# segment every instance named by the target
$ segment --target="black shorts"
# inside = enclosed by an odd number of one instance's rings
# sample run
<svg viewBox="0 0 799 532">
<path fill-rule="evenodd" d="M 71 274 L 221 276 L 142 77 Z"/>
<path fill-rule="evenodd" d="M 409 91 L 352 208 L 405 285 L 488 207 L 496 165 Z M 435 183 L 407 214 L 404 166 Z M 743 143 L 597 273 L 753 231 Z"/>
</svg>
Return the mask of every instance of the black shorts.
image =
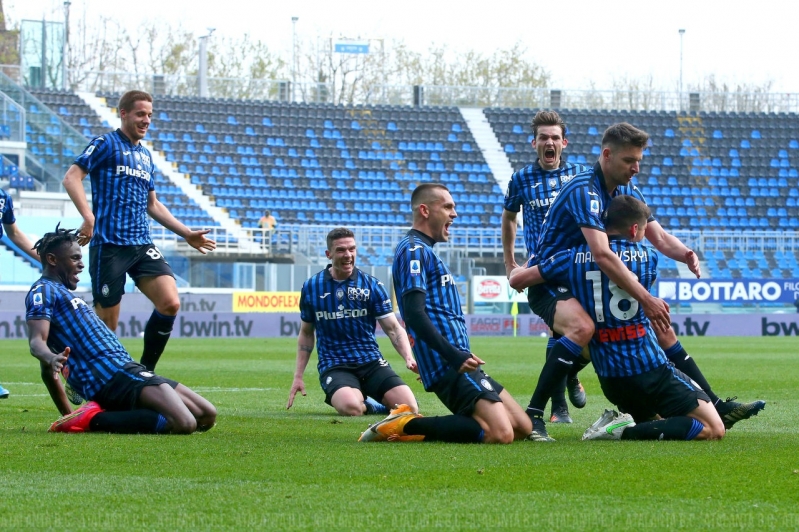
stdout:
<svg viewBox="0 0 799 532">
<path fill-rule="evenodd" d="M 710 403 L 710 398 L 695 381 L 668 363 L 640 375 L 618 378 L 598 377 L 605 397 L 622 411 L 631 414 L 637 423 L 650 420 L 658 414 L 664 418 L 686 415 L 698 407 L 700 399 Z"/>
<path fill-rule="evenodd" d="M 529 287 L 527 293 L 529 306 L 534 314 L 538 315 L 552 330 L 554 321 L 557 302 L 575 298 L 569 288 L 548 283 L 545 283 Z"/>
<path fill-rule="evenodd" d="M 130 362 L 123 367 L 123 371 L 118 371 L 104 387 L 91 399 L 108 411 L 128 411 L 138 408 L 138 402 L 142 389 L 148 386 L 157 386 L 165 383 L 170 385 L 173 389 L 177 387 L 178 382 L 155 374 L 147 370 L 145 366 L 135 362 Z"/>
<path fill-rule="evenodd" d="M 471 416 L 474 411 L 475 403 L 480 399 L 485 399 L 492 402 L 502 402 L 499 395 L 504 388 L 479 368 L 467 373 L 459 373 L 453 369 L 449 371 L 435 384 L 431 388 L 441 401 L 452 413 L 467 416 Z"/>
<path fill-rule="evenodd" d="M 382 359 L 355 366 L 336 366 L 326 371 L 320 375 L 320 384 L 326 396 L 324 401 L 330 405 L 332 397 L 336 391 L 344 387 L 348 387 L 360 390 L 365 397 L 369 396 L 381 403 L 386 392 L 398 386 L 405 385 L 404 381 L 397 374 L 386 360 Z"/>
<path fill-rule="evenodd" d="M 136 283 L 141 277 L 155 277 L 165 275 L 174 277 L 174 273 L 161 252 L 154 244 L 123 246 L 107 244 L 101 244 L 90 248 L 90 274 L 94 304 L 104 308 L 112 307 L 119 304 L 125 291 L 125 276 L 126 272 Z"/>
</svg>

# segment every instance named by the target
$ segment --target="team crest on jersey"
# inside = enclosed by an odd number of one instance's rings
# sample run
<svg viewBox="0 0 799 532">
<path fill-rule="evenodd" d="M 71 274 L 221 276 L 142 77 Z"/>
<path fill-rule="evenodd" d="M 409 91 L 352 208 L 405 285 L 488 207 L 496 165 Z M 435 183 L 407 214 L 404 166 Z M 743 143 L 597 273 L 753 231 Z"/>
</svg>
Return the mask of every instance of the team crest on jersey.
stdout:
<svg viewBox="0 0 799 532">
<path fill-rule="evenodd" d="M 549 183 L 548 181 L 550 187 L 554 187 L 556 186 L 558 182 L 557 179 L 553 179 L 555 178 L 551 179 L 550 178 Z"/>
<path fill-rule="evenodd" d="M 33 296 L 33 304 L 37 306 L 42 305 L 43 303 L 43 297 L 41 293 L 35 293 Z"/>
<path fill-rule="evenodd" d="M 338 290 L 337 288 L 336 295 L 337 299 L 342 300 L 344 296 L 344 293 L 343 289 L 339 288 Z"/>
<path fill-rule="evenodd" d="M 101 292 L 103 296 L 107 297 L 109 295 L 110 291 L 110 290 L 107 284 L 104 284 L 101 288 Z"/>
<path fill-rule="evenodd" d="M 490 391 L 494 391 L 493 387 L 487 379 L 484 378 L 480 380 L 481 385 L 486 389 Z"/>
<path fill-rule="evenodd" d="M 368 301 L 370 294 L 370 290 L 368 289 L 356 287 L 348 287 L 347 294 L 349 300 L 354 301 Z"/>
<path fill-rule="evenodd" d="M 5 208 L 5 198 L 0 198 L 0 213 L 3 213 Z"/>
<path fill-rule="evenodd" d="M 590 212 L 594 214 L 599 214 L 600 211 L 599 202 L 598 200 L 591 200 L 589 208 Z"/>
<path fill-rule="evenodd" d="M 411 260 L 410 263 L 410 273 L 412 276 L 419 275 L 421 272 L 420 261 L 418 260 Z"/>
</svg>

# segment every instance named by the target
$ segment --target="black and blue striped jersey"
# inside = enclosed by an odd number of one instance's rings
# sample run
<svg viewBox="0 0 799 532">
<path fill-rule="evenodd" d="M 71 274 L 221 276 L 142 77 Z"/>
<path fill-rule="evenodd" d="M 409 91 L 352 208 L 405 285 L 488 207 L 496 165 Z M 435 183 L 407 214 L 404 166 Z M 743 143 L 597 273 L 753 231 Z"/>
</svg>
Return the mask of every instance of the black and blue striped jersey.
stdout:
<svg viewBox="0 0 799 532">
<path fill-rule="evenodd" d="M 12 198 L 4 190 L 0 189 L 0 222 L 4 225 L 10 225 L 16 222 L 14 211 Z M 4 230 L 1 224 L 0 227 L 0 237 L 4 236 Z"/>
<path fill-rule="evenodd" d="M 336 366 L 349 365 L 360 365 L 382 358 L 375 337 L 376 320 L 393 314 L 391 299 L 383 283 L 377 279 L 355 268 L 351 276 L 342 282 L 332 278 L 329 267 L 305 281 L 301 290 L 300 307 L 302 321 L 314 324 L 316 332 L 318 357 L 318 369 L 320 374 Z"/>
<path fill-rule="evenodd" d="M 604 377 L 626 377 L 647 372 L 667 363 L 666 356 L 659 346 L 654 332 L 639 303 L 604 275 L 594 260 L 587 244 L 583 244 L 573 249 L 559 252 L 538 264 L 543 277 L 549 281 L 568 285 L 575 296 L 595 322 L 596 332 L 589 345 L 592 362 L 598 375 Z M 635 275 L 646 289 L 650 290 L 657 277 L 658 256 L 654 249 L 646 245 L 610 236 L 610 248 Z"/>
<path fill-rule="evenodd" d="M 116 336 L 100 319 L 86 302 L 72 293 L 58 280 L 42 277 L 32 287 L 26 297 L 26 320 L 49 320 L 50 328 L 47 345 L 55 353 L 61 353 L 67 346 L 71 349 L 67 363 L 69 384 L 85 398 L 91 400 L 125 364 L 133 361 Z"/>
<path fill-rule="evenodd" d="M 92 207 L 95 218 L 94 233 L 91 242 L 92 246 L 105 243 L 119 245 L 143 245 L 152 243 L 147 212 L 149 192 L 155 190 L 153 174 L 154 166 L 150 153 L 140 142 L 134 146 L 121 130 L 117 130 L 94 138 L 83 152 L 73 162 L 89 174 L 92 188 Z"/>
<path fill-rule="evenodd" d="M 515 172 L 509 181 L 504 201 L 504 209 L 516 213 L 522 210 L 524 241 L 528 258 L 534 250 L 543 224 L 544 218 L 551 203 L 558 194 L 563 185 L 573 179 L 576 175 L 590 169 L 584 165 L 572 163 L 561 162 L 560 166 L 553 170 L 544 170 L 537 161 Z"/>
<path fill-rule="evenodd" d="M 586 242 L 581 230 L 584 227 L 605 231 L 604 222 L 611 198 L 620 195 L 630 195 L 645 203 L 645 199 L 636 186 L 632 185 L 618 186 L 611 195 L 608 191 L 600 165 L 597 163 L 586 172 L 580 174 L 564 185 L 547 212 L 531 264 L 537 264 L 558 252 L 571 249 Z"/>
<path fill-rule="evenodd" d="M 393 282 L 401 316 L 407 321 L 403 303 L 403 296 L 410 291 L 420 291 L 426 293 L 425 310 L 433 325 L 450 344 L 457 349 L 467 353 L 471 352 L 466 324 L 462 309 L 461 298 L 453 276 L 448 268 L 433 250 L 434 240 L 417 230 L 410 230 L 404 238 L 396 246 L 392 271 Z M 424 388 L 428 391 L 451 367 L 445 358 L 420 339 L 412 329 L 407 329 Z"/>
</svg>

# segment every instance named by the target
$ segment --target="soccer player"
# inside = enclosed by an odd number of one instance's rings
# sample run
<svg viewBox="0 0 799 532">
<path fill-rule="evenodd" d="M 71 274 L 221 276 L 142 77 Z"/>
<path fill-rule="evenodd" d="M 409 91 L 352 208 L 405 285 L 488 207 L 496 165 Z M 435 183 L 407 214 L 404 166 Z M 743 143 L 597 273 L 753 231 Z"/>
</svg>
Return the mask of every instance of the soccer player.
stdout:
<svg viewBox="0 0 799 532">
<path fill-rule="evenodd" d="M 584 433 L 583 439 L 687 440 L 698 439 L 721 439 L 725 433 L 725 427 L 710 398 L 695 381 L 669 363 L 639 302 L 631 297 L 601 271 L 588 245 L 584 243 L 572 249 L 556 253 L 532 268 L 515 270 L 510 277 L 513 288 L 521 288 L 542 280 L 553 281 L 567 286 L 595 322 L 596 331 L 589 344 L 591 358 L 606 398 L 618 407 L 624 414 L 608 411 Z M 605 226 L 610 248 L 629 270 L 626 275 L 634 278 L 648 291 L 656 280 L 658 256 L 651 247 L 641 244 L 651 213 L 647 205 L 627 194 L 613 197 L 607 208 Z"/>
<path fill-rule="evenodd" d="M 729 399 L 724 403 L 714 395 L 702 373 L 677 340 L 671 328 L 668 305 L 662 300 L 653 296 L 636 280 L 626 275 L 627 269 L 620 259 L 610 249 L 604 227 L 603 217 L 611 198 L 618 195 L 631 195 L 644 202 L 641 192 L 630 182 L 637 173 L 649 138 L 646 133 L 626 123 L 611 125 L 604 133 L 600 158 L 590 171 L 579 175 L 566 184 L 552 203 L 546 216 L 531 264 L 537 264 L 558 252 L 570 249 L 584 243 L 588 245 L 599 267 L 614 283 L 639 302 L 650 321 L 669 360 L 701 386 L 714 402 L 728 427 L 740 420 L 753 414 L 759 403 L 738 403 Z M 579 354 L 594 334 L 594 323 L 566 287 L 548 283 L 529 289 L 528 296 L 532 309 L 556 332 L 563 332 L 562 323 L 571 323 L 572 330 L 557 341 L 545 363 L 527 410 L 533 421 L 536 441 L 550 441 L 543 418 L 546 402 L 563 378 L 585 361 Z M 650 219 L 646 229 L 646 238 L 658 251 L 675 260 L 684 262 L 697 277 L 701 274 L 697 256 L 678 239 L 664 230 L 656 220 Z"/>
<path fill-rule="evenodd" d="M 328 232 L 326 256 L 332 264 L 303 283 L 300 302 L 301 319 L 295 372 L 286 408 L 291 408 L 297 391 L 306 396 L 303 374 L 313 350 L 316 336 L 318 351 L 318 368 L 321 387 L 325 393 L 325 402 L 334 407 L 340 415 L 355 416 L 388 412 L 388 408 L 400 404 L 409 405 L 413 412 L 419 411 L 412 391 L 394 371 L 380 353 L 374 333 L 377 320 L 410 371 L 418 372 L 406 333 L 394 314 L 390 298 L 382 282 L 356 268 L 357 247 L 354 233 L 349 229 L 341 227 Z"/>
<path fill-rule="evenodd" d="M 565 124 L 556 111 L 538 111 L 532 121 L 533 140 L 531 145 L 538 155 L 537 160 L 514 173 L 509 181 L 505 197 L 501 228 L 504 260 L 507 277 L 517 265 L 515 258 L 515 243 L 517 228 L 517 215 L 522 210 L 524 222 L 524 241 L 528 258 L 533 253 L 547 210 L 563 185 L 588 168 L 584 165 L 564 162 L 561 158 L 562 151 L 568 144 Z M 563 391 L 568 387 L 570 400 L 575 407 L 582 408 L 586 401 L 585 392 L 577 376 L 577 371 L 573 371 L 553 392 L 550 421 L 557 423 L 572 423 Z M 547 357 L 559 336 L 571 333 L 572 321 L 560 324 L 562 332 L 550 337 L 547 346 Z M 575 370 L 582 369 L 585 364 L 580 364 Z"/>
<path fill-rule="evenodd" d="M 369 427 L 358 441 L 427 441 L 501 443 L 507 444 L 530 435 L 532 427 L 528 417 L 507 391 L 479 368 L 484 362 L 471 351 L 460 298 L 453 275 L 433 249 L 435 243 L 449 241 L 449 229 L 457 215 L 454 202 L 448 188 L 439 184 L 430 183 L 418 186 L 412 193 L 413 227 L 396 247 L 392 275 L 401 314 L 407 326 L 422 382 L 426 391 L 435 393 L 453 415 L 437 417 L 423 417 L 410 411 L 405 405 L 400 405 L 385 419 Z"/>
<path fill-rule="evenodd" d="M 55 232 L 47 234 L 34 245 L 42 259 L 43 275 L 31 288 L 26 298 L 26 316 L 31 354 L 40 361 L 41 376 L 55 405 L 63 416 L 49 427 L 51 432 L 165 433 L 184 434 L 211 429 L 215 422 L 217 412 L 211 403 L 185 386 L 169 379 L 156 375 L 132 359 L 114 334 L 84 301 L 73 294 L 83 268 L 82 253 L 76 234 L 57 226 Z M 89 402 L 73 412 L 57 374 L 64 374 L 73 388 Z"/>
<path fill-rule="evenodd" d="M 112 332 L 117 328 L 126 272 L 155 307 L 144 329 L 144 346 L 141 362 L 148 370 L 153 371 L 169 339 L 181 303 L 172 270 L 150 236 L 148 214 L 163 226 L 185 239 L 187 243 L 202 253 L 215 249 L 216 243 L 205 236 L 210 230 L 191 230 L 176 219 L 157 198 L 153 179 L 154 165 L 149 151 L 140 142 L 146 134 L 152 117 L 152 97 L 144 91 L 128 91 L 119 99 L 118 107 L 122 126 L 115 131 L 96 137 L 76 159 L 65 175 L 63 185 L 84 220 L 79 230 L 78 241 L 82 246 L 90 242 L 90 273 L 95 311 Z M 88 174 L 91 178 L 93 207 L 89 207 L 82 182 Z"/>
<path fill-rule="evenodd" d="M 37 262 L 41 259 L 33 248 L 33 244 L 27 235 L 17 228 L 12 198 L 4 190 L 0 189 L 0 239 L 5 234 L 18 248 L 27 254 Z M 0 384 L 0 399 L 7 399 L 11 393 Z"/>
</svg>

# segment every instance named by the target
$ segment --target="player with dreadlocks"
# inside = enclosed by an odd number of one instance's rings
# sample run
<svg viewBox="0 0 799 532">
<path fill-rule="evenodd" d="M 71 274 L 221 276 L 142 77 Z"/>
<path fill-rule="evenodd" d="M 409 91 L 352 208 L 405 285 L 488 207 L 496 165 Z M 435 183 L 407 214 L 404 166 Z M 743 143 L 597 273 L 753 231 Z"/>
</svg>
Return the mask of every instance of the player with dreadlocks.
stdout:
<svg viewBox="0 0 799 532">
<path fill-rule="evenodd" d="M 186 434 L 211 428 L 215 424 L 216 410 L 211 403 L 182 384 L 154 374 L 132 359 L 114 334 L 99 318 L 86 302 L 73 294 L 84 266 L 76 232 L 58 227 L 54 232 L 45 234 L 34 246 L 42 260 L 43 275 L 31 288 L 26 298 L 26 316 L 31 354 L 40 361 L 42 378 L 54 403 L 63 416 L 49 427 L 51 432 L 176 433 Z M 70 385 L 89 402 L 73 413 L 58 375 L 61 371 Z"/>
</svg>

